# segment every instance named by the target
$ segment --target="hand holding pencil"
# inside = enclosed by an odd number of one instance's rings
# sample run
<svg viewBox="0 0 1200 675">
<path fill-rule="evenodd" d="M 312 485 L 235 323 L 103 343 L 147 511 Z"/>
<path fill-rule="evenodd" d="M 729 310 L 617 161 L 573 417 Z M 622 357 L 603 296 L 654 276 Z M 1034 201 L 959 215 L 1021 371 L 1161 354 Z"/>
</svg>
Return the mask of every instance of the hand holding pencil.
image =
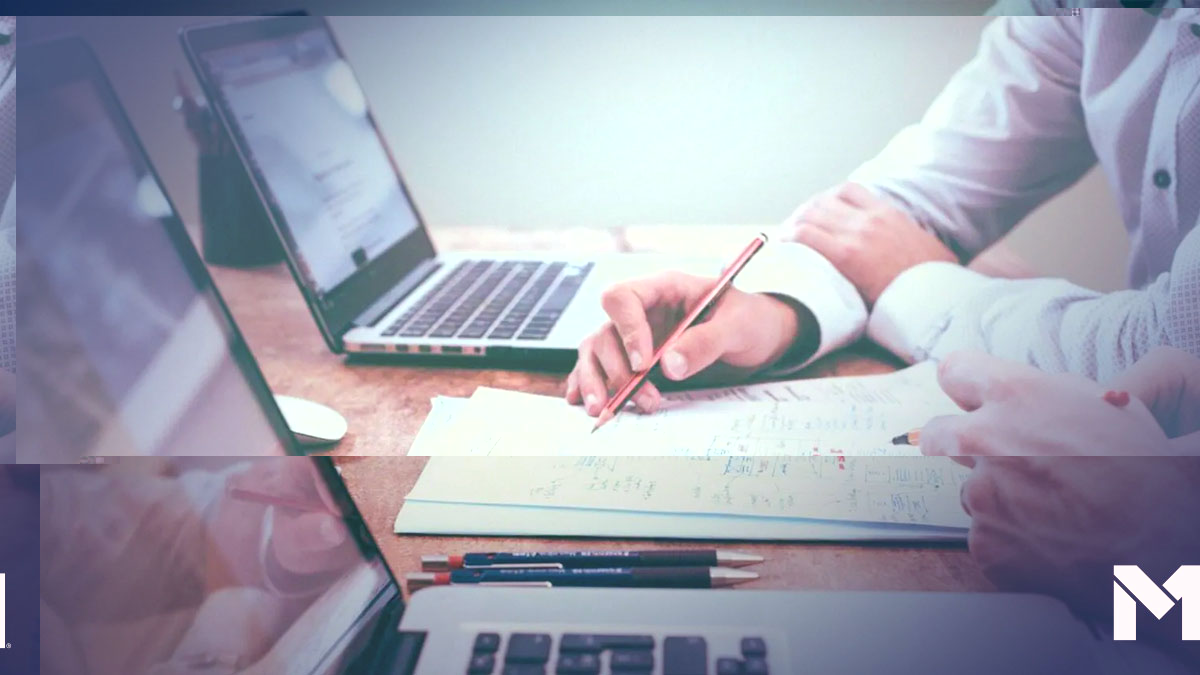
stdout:
<svg viewBox="0 0 1200 675">
<path fill-rule="evenodd" d="M 566 399 L 573 404 L 583 404 L 591 416 L 599 416 L 606 408 L 606 403 L 639 373 L 646 373 L 657 362 L 663 378 L 676 381 L 689 380 L 700 374 L 726 380 L 740 379 L 775 362 L 802 336 L 808 334 L 795 307 L 771 295 L 745 293 L 731 286 L 719 291 L 714 302 L 705 312 L 705 298 L 717 288 L 721 279 L 700 277 L 677 272 L 667 272 L 653 277 L 617 284 L 606 291 L 601 301 L 610 320 L 580 344 L 578 361 L 567 380 Z M 655 411 L 662 399 L 654 383 L 643 378 L 630 398 L 643 413 Z M 686 320 L 699 308 L 700 321 Z M 678 332 L 671 344 L 665 344 L 673 331 Z"/>
</svg>

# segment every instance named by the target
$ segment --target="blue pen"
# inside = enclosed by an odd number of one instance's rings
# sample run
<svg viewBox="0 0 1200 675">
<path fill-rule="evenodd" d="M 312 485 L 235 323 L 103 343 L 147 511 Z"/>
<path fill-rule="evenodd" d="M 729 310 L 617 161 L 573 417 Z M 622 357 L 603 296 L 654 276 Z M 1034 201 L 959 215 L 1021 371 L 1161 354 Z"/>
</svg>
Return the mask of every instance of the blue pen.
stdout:
<svg viewBox="0 0 1200 675">
<path fill-rule="evenodd" d="M 576 551 L 484 552 L 474 552 L 457 555 L 425 555 L 421 557 L 422 571 L 444 571 L 458 569 L 533 568 L 667 567 L 741 567 L 762 562 L 763 556 L 740 552 L 705 549 L 670 549 L 666 550 L 600 550 Z"/>
</svg>

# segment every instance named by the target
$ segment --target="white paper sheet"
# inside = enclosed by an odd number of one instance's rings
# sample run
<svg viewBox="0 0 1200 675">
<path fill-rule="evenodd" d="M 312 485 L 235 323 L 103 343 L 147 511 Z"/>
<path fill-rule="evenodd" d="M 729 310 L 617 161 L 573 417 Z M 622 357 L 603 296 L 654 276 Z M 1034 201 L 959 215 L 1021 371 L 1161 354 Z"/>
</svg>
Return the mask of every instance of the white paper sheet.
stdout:
<svg viewBox="0 0 1200 675">
<path fill-rule="evenodd" d="M 914 447 L 889 445 L 891 437 L 919 427 L 934 416 L 958 412 L 958 408 L 937 387 L 934 367 L 925 364 L 889 375 L 794 381 L 672 395 L 653 416 L 626 411 L 595 433 L 590 433 L 595 421 L 580 407 L 567 404 L 562 398 L 480 387 L 469 400 L 437 399 L 433 413 L 408 454 L 426 456 L 576 456 L 609 455 L 641 456 L 906 455 L 920 454 Z"/>
<path fill-rule="evenodd" d="M 959 493 L 968 471 L 945 458 L 827 457 L 742 457 L 716 458 L 610 457 L 565 458 L 432 457 L 407 499 L 411 501 L 601 509 L 605 510 L 684 514 L 688 513 L 869 522 L 885 522 L 965 528 L 970 522 L 961 507 Z"/>
<path fill-rule="evenodd" d="M 451 428 L 458 414 L 466 404 L 468 399 L 455 397 L 437 396 L 431 400 L 431 410 L 409 448 L 408 454 L 412 456 L 430 456 L 440 454 L 444 438 Z"/>
</svg>

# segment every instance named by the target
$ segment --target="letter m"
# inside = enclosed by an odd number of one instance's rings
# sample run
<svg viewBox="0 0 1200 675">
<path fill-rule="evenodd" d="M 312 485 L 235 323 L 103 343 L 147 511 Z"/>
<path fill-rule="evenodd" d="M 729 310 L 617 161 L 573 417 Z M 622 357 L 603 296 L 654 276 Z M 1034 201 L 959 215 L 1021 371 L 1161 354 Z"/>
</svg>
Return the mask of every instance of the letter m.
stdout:
<svg viewBox="0 0 1200 675">
<path fill-rule="evenodd" d="M 1200 602 L 1200 565 L 1182 565 L 1163 585 L 1165 592 L 1136 565 L 1115 565 L 1113 569 L 1114 578 L 1113 618 L 1113 636 L 1115 640 L 1136 640 L 1136 607 L 1139 601 L 1159 620 L 1179 601 L 1181 605 L 1182 640 L 1200 640 L 1200 613 L 1195 603 Z M 1185 597 L 1197 598 L 1191 602 L 1184 602 Z"/>
</svg>

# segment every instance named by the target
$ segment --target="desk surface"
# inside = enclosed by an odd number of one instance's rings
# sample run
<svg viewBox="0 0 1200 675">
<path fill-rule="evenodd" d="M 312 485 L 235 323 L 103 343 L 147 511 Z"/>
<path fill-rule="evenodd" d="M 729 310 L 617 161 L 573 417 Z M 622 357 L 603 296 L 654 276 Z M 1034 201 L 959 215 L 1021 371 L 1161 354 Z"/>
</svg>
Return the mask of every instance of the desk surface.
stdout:
<svg viewBox="0 0 1200 675">
<path fill-rule="evenodd" d="M 250 270 L 209 268 L 273 390 L 329 404 L 348 418 L 350 433 L 334 450 L 355 499 L 396 574 L 418 570 L 421 554 L 466 552 L 472 550 L 516 550 L 687 546 L 683 543 L 576 539 L 443 537 L 398 537 L 392 533 L 392 521 L 424 464 L 424 459 L 403 457 L 430 408 L 433 395 L 468 396 L 480 385 L 551 394 L 561 392 L 563 374 L 462 368 L 435 368 L 349 363 L 327 349 L 288 271 L 282 265 Z M 982 590 L 992 588 L 961 546 L 828 545 L 824 544 L 756 543 L 725 546 L 762 554 L 768 561 L 756 569 L 763 578 L 745 587 L 776 588 L 911 590 Z M 722 255 L 740 246 L 754 229 L 734 226 L 705 228 L 704 236 L 695 236 L 699 228 L 689 227 L 684 238 L 677 227 L 646 227 L 612 230 L 576 229 L 549 231 L 511 231 L 469 228 L 442 229 L 435 236 L 440 250 L 556 249 L 587 253 L 627 250 L 667 250 L 680 241 L 694 242 L 688 252 Z M 802 376 L 865 374 L 892 371 L 898 364 L 879 348 L 863 343 L 813 364 Z"/>
</svg>

